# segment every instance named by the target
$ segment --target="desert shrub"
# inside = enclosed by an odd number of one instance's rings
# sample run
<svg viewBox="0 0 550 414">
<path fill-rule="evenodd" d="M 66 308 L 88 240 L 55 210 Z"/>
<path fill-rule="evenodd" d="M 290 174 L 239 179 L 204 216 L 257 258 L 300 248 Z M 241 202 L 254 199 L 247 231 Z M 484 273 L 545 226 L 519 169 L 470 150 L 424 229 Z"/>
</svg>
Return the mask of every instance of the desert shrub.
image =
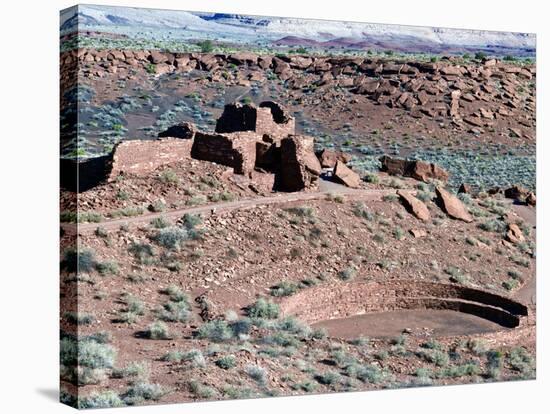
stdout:
<svg viewBox="0 0 550 414">
<path fill-rule="evenodd" d="M 139 404 L 145 401 L 150 400 L 157 401 L 169 392 L 169 391 L 160 385 L 146 382 L 138 382 L 129 387 L 128 390 L 122 396 L 125 403 L 129 405 L 134 405 Z"/>
<path fill-rule="evenodd" d="M 260 385 L 265 385 L 265 384 L 267 380 L 267 373 L 265 369 L 257 365 L 248 365 L 245 369 L 246 374 Z"/>
<path fill-rule="evenodd" d="M 112 391 L 105 391 L 93 393 L 87 396 L 79 397 L 78 402 L 78 408 L 81 409 L 110 408 L 115 407 L 121 407 L 125 405 L 124 401 L 120 397 L 116 392 Z"/>
<path fill-rule="evenodd" d="M 160 229 L 156 235 L 155 234 L 154 240 L 162 246 L 169 249 L 175 250 L 180 248 L 183 242 L 189 239 L 188 232 L 184 229 L 176 226 L 173 226 L 161 229 Z"/>
<path fill-rule="evenodd" d="M 150 373 L 150 368 L 146 363 L 142 362 L 131 362 L 126 367 L 113 369 L 112 377 L 117 378 L 136 378 L 144 380 L 148 378 Z"/>
<path fill-rule="evenodd" d="M 449 355 L 445 352 L 436 349 L 432 350 L 423 351 L 419 352 L 419 356 L 420 356 L 427 361 L 436 365 L 440 367 L 445 366 L 449 364 Z"/>
<path fill-rule="evenodd" d="M 123 299 L 127 306 L 123 311 L 119 313 L 118 318 L 114 320 L 114 322 L 123 323 L 135 323 L 139 317 L 145 313 L 145 304 L 138 298 L 134 296 L 130 295 L 126 295 Z"/>
<path fill-rule="evenodd" d="M 275 344 L 282 347 L 296 347 L 299 345 L 299 341 L 295 336 L 285 332 L 276 332 L 271 335 L 269 335 L 263 338 L 263 342 L 270 344 Z"/>
<path fill-rule="evenodd" d="M 155 74 L 156 72 L 156 65 L 152 63 L 148 63 L 145 65 L 145 69 L 148 74 Z"/>
<path fill-rule="evenodd" d="M 523 374 L 531 374 L 534 367 L 534 361 L 525 348 L 521 347 L 515 347 L 509 352 L 508 357 L 508 361 L 512 369 L 520 372 Z"/>
<path fill-rule="evenodd" d="M 367 172 L 363 178 L 363 180 L 369 183 L 376 184 L 378 184 L 380 181 L 379 175 L 375 173 Z"/>
<path fill-rule="evenodd" d="M 295 207 L 284 209 L 288 212 L 299 217 L 312 218 L 315 216 L 315 210 L 311 207 L 306 206 L 303 206 L 299 207 Z"/>
<path fill-rule="evenodd" d="M 200 49 L 202 53 L 209 53 L 213 52 L 214 48 L 214 45 L 212 41 L 208 39 L 207 40 L 201 41 L 197 43 L 197 44 Z"/>
<path fill-rule="evenodd" d="M 184 302 L 188 304 L 189 304 L 189 299 L 188 295 L 181 290 L 178 286 L 172 284 L 161 292 L 169 296 L 170 300 L 176 302 Z"/>
<path fill-rule="evenodd" d="M 389 182 L 388 185 L 389 187 L 397 189 L 401 189 L 404 188 L 404 183 L 400 180 L 396 178 L 392 178 Z"/>
<path fill-rule="evenodd" d="M 92 324 L 95 320 L 95 318 L 92 314 L 79 312 L 74 312 L 70 311 L 64 313 L 64 318 L 70 323 L 78 325 L 88 325 Z"/>
<path fill-rule="evenodd" d="M 477 364 L 471 363 L 459 365 L 454 366 L 450 366 L 443 369 L 436 374 L 439 377 L 447 377 L 454 378 L 466 376 L 478 375 L 482 372 L 480 368 Z"/>
<path fill-rule="evenodd" d="M 172 354 L 171 359 L 172 361 L 176 360 L 178 362 L 186 362 L 190 364 L 194 368 L 202 368 L 206 366 L 206 360 L 201 350 L 196 349 L 192 349 L 183 353 L 179 353 L 176 358 Z"/>
<path fill-rule="evenodd" d="M 176 184 L 180 181 L 176 173 L 172 170 L 171 169 L 167 169 L 160 174 L 159 179 L 162 183 L 169 184 Z"/>
<path fill-rule="evenodd" d="M 214 320 L 204 324 L 200 326 L 197 332 L 197 337 L 201 339 L 207 339 L 214 342 L 222 342 L 231 339 L 233 336 L 233 332 L 227 322 L 222 320 Z"/>
<path fill-rule="evenodd" d="M 520 282 L 516 279 L 510 279 L 503 282 L 502 285 L 506 290 L 510 291 L 518 287 L 519 283 Z"/>
<path fill-rule="evenodd" d="M 98 262 L 96 265 L 96 269 L 100 275 L 114 275 L 118 274 L 119 270 L 119 267 L 117 262 L 113 261 L 106 261 L 104 262 Z"/>
<path fill-rule="evenodd" d="M 466 343 L 466 347 L 472 352 L 477 355 L 481 355 L 485 353 L 487 349 L 487 344 L 484 340 L 472 338 Z"/>
<path fill-rule="evenodd" d="M 374 215 L 370 212 L 364 203 L 358 202 L 353 205 L 353 214 L 358 217 L 363 218 L 369 221 L 373 220 L 374 219 Z"/>
<path fill-rule="evenodd" d="M 197 381 L 194 380 L 189 382 L 189 388 L 192 393 L 197 397 L 203 399 L 210 399 L 214 397 L 216 393 L 216 390 L 212 387 L 203 384 Z"/>
<path fill-rule="evenodd" d="M 366 365 L 364 366 L 360 366 L 355 370 L 354 375 L 355 377 L 363 382 L 369 382 L 367 383 L 377 384 L 382 382 L 386 377 L 386 373 L 375 365 Z"/>
<path fill-rule="evenodd" d="M 106 238 L 108 238 L 108 234 L 107 230 L 103 227 L 97 227 L 94 233 L 97 237 Z"/>
<path fill-rule="evenodd" d="M 248 335 L 252 326 L 252 322 L 247 318 L 242 318 L 244 319 L 240 319 L 232 321 L 229 325 L 232 331 L 233 331 L 233 335 L 239 338 L 243 337 L 244 335 Z"/>
<path fill-rule="evenodd" d="M 518 280 L 522 280 L 522 277 L 521 273 L 517 271 L 512 269 L 507 272 L 508 276 L 512 278 L 513 279 Z"/>
<path fill-rule="evenodd" d="M 163 201 L 161 200 L 157 200 L 150 204 L 148 209 L 153 212 L 164 212 L 166 209 L 166 203 Z"/>
<path fill-rule="evenodd" d="M 357 270 L 353 267 L 349 266 L 338 273 L 338 277 L 342 280 L 347 281 L 351 280 L 356 277 Z"/>
<path fill-rule="evenodd" d="M 88 249 L 67 249 L 64 253 L 64 257 L 61 264 L 63 269 L 67 270 L 69 272 L 90 272 L 95 268 L 96 264 L 95 254 L 92 250 Z"/>
<path fill-rule="evenodd" d="M 220 357 L 216 362 L 215 362 L 217 366 L 223 369 L 227 370 L 232 368 L 235 367 L 236 363 L 236 358 L 232 355 L 228 355 Z"/>
<path fill-rule="evenodd" d="M 386 202 L 395 202 L 399 200 L 399 197 L 395 194 L 386 194 L 388 195 L 384 195 L 382 199 Z"/>
<path fill-rule="evenodd" d="M 156 217 L 150 221 L 150 223 L 154 228 L 159 229 L 165 228 L 169 226 L 171 224 L 170 223 L 165 217 L 159 216 L 160 217 Z"/>
<path fill-rule="evenodd" d="M 485 231 L 499 233 L 503 233 L 506 229 L 506 225 L 503 221 L 495 219 L 490 219 L 492 220 L 489 220 L 479 224 L 478 227 Z"/>
<path fill-rule="evenodd" d="M 148 264 L 154 256 L 154 251 L 152 246 L 146 243 L 137 243 L 135 242 L 130 245 L 129 252 L 142 264 Z"/>
<path fill-rule="evenodd" d="M 172 322 L 186 322 L 190 320 L 191 315 L 191 311 L 187 302 L 185 301 L 179 301 L 175 302 L 169 302 L 163 305 L 163 308 L 159 312 L 159 316 L 161 320 Z"/>
<path fill-rule="evenodd" d="M 147 337 L 151 339 L 158 339 L 163 340 L 172 339 L 168 327 L 164 323 L 160 321 L 156 321 L 151 324 L 145 332 Z"/>
<path fill-rule="evenodd" d="M 262 298 L 260 298 L 252 305 L 248 309 L 248 315 L 253 318 L 276 319 L 279 315 L 279 306 L 275 303 L 266 300 Z"/>
<path fill-rule="evenodd" d="M 302 337 L 309 337 L 312 333 L 312 329 L 306 324 L 291 316 L 290 316 L 281 320 L 276 323 L 275 328 L 284 331 L 289 332 Z"/>
<path fill-rule="evenodd" d="M 393 233 L 394 237 L 398 240 L 401 240 L 405 235 L 405 231 L 400 227 L 396 227 L 393 231 Z"/>
<path fill-rule="evenodd" d="M 336 372 L 332 371 L 326 371 L 326 372 L 318 374 L 317 373 L 314 377 L 315 380 L 324 385 L 333 385 L 337 384 L 342 381 L 340 380 L 342 379 L 340 374 Z"/>
<path fill-rule="evenodd" d="M 200 215 L 196 215 L 187 213 L 183 216 L 183 223 L 185 228 L 189 229 L 193 229 L 202 223 L 202 219 Z"/>
<path fill-rule="evenodd" d="M 270 295 L 277 297 L 289 296 L 295 293 L 299 288 L 297 284 L 287 281 L 283 281 L 278 284 L 274 286 L 271 287 Z"/>
<path fill-rule="evenodd" d="M 128 206 L 114 211 L 110 213 L 111 218 L 126 217 L 133 217 L 138 216 L 144 213 L 145 209 L 141 206 Z"/>
<path fill-rule="evenodd" d="M 500 373 L 503 365 L 503 355 L 501 351 L 495 350 L 490 350 L 486 352 L 487 365 L 486 363 L 487 371 L 487 375 L 488 377 L 496 379 L 500 377 Z"/>
</svg>

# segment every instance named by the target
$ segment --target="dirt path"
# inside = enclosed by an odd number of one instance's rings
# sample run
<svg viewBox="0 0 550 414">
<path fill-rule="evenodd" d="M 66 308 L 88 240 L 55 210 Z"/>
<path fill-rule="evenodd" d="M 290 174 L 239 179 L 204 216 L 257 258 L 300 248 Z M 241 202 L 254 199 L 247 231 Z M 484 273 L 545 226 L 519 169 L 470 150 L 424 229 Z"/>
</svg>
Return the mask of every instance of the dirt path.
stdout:
<svg viewBox="0 0 550 414">
<path fill-rule="evenodd" d="M 108 220 L 98 223 L 83 223 L 79 224 L 69 223 L 61 223 L 61 227 L 67 232 L 73 233 L 77 231 L 81 233 L 91 232 L 100 227 L 108 230 L 120 227 L 122 225 L 129 225 L 133 224 L 146 223 L 157 217 L 172 218 L 180 218 L 185 214 L 195 214 L 212 213 L 242 209 L 252 208 L 263 205 L 277 204 L 296 201 L 302 201 L 322 199 L 326 197 L 330 194 L 344 195 L 372 201 L 381 199 L 385 195 L 395 193 L 395 190 L 362 190 L 352 189 L 338 185 L 330 185 L 330 191 L 323 191 L 307 193 L 284 193 L 277 196 L 238 200 L 238 201 L 217 203 L 158 213 L 145 214 L 139 216 Z"/>
</svg>

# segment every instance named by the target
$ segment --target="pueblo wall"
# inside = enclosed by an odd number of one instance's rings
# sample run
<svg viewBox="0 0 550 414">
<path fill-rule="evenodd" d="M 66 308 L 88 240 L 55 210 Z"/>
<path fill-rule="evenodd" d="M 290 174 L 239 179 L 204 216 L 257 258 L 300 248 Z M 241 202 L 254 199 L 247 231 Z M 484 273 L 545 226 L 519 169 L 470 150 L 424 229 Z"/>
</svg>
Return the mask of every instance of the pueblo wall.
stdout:
<svg viewBox="0 0 550 414">
<path fill-rule="evenodd" d="M 251 131 L 240 131 L 242 132 L 220 133 L 212 133 L 196 132 L 191 151 L 191 156 L 196 159 L 213 162 L 233 168 L 235 173 L 240 174 L 246 174 L 254 170 L 256 159 L 256 144 L 261 140 L 261 136 Z"/>
<path fill-rule="evenodd" d="M 220 133 L 229 133 L 241 131 L 252 131 L 260 135 L 268 135 L 277 140 L 295 133 L 295 119 L 291 116 L 279 104 L 269 101 L 260 103 L 259 108 L 251 104 L 244 104 L 237 103 L 226 105 L 222 114 L 216 124 L 215 132 Z"/>
<path fill-rule="evenodd" d="M 185 160 L 189 158 L 191 150 L 192 141 L 173 138 L 168 138 L 151 141 L 133 140 L 129 141 L 125 141 L 115 146 L 112 155 L 111 171 L 108 176 L 108 180 L 111 180 L 122 174 L 132 174 L 141 175 L 150 172 L 163 165 Z"/>
</svg>

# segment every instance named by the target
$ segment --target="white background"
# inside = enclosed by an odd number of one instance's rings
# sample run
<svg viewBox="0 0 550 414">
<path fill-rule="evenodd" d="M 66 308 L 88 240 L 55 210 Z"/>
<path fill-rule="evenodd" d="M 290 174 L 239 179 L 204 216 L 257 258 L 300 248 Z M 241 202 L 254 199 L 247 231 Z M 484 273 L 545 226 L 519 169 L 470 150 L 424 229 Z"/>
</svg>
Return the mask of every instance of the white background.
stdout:
<svg viewBox="0 0 550 414">
<path fill-rule="evenodd" d="M 1 9 L 0 87 L 0 167 L 1 171 L 0 202 L 0 295 L 0 412 L 63 413 L 73 410 L 57 403 L 58 353 L 58 185 L 58 11 L 74 3 L 60 0 L 27 1 L 23 0 L 3 0 Z M 538 207 L 538 380 L 526 382 L 429 388 L 223 402 L 103 410 L 104 413 L 208 413 L 227 412 L 252 413 L 399 412 L 445 413 L 490 412 L 505 413 L 548 412 L 548 319 L 545 315 L 548 291 L 546 281 L 548 266 L 548 221 L 545 216 L 547 195 L 548 163 L 548 91 L 549 14 L 544 9 L 544 1 L 497 1 L 465 0 L 445 1 L 397 0 L 376 2 L 340 0 L 330 2 L 289 0 L 265 1 L 233 0 L 229 1 L 201 0 L 194 1 L 140 0 L 120 1 L 112 0 L 95 3 L 159 8 L 343 20 L 526 32 L 537 32 L 537 75 Z"/>
</svg>

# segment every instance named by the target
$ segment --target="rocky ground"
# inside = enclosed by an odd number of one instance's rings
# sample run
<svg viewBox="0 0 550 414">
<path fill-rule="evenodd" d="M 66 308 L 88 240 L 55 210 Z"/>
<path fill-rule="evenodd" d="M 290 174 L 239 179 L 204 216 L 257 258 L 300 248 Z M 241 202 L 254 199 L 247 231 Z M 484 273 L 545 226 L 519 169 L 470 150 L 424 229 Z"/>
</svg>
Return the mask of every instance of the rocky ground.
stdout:
<svg viewBox="0 0 550 414">
<path fill-rule="evenodd" d="M 419 220 L 404 207 L 396 195 L 365 203 L 360 196 L 338 196 L 319 201 L 294 202 L 203 216 L 187 216 L 176 222 L 162 220 L 106 231 L 99 225 L 94 233 L 80 235 L 79 275 L 72 274 L 70 249 L 63 258 L 62 294 L 68 307 L 62 317 L 62 328 L 69 333 L 77 328 L 81 339 L 108 332 L 91 353 L 113 352 L 113 356 L 98 364 L 84 359 L 80 364 L 92 366 L 80 374 L 82 396 L 113 389 L 119 404 L 226 398 L 487 381 L 523 378 L 534 376 L 534 304 L 529 304 L 530 315 L 519 328 L 509 329 L 495 323 L 463 322 L 466 334 L 441 335 L 426 313 L 410 327 L 404 317 L 396 337 L 394 327 L 385 333 L 366 324 L 351 338 L 344 339 L 322 321 L 345 315 L 346 300 L 333 303 L 334 315 L 308 320 L 314 328 L 286 313 L 286 301 L 299 294 L 305 303 L 319 296 L 315 290 L 326 287 L 354 292 L 362 283 L 400 281 L 431 282 L 477 288 L 504 297 L 512 297 L 535 277 L 533 225 L 521 219 L 503 196 L 478 199 L 465 198 L 472 222 L 452 219 L 435 202 L 425 201 L 429 219 Z M 435 191 L 432 185 L 419 184 L 417 196 Z M 69 367 L 64 383 L 68 391 L 75 390 Z M 522 230 L 514 242 L 509 230 L 515 222 Z M 379 313 L 378 323 L 393 314 Z M 70 305 L 78 297 L 78 313 Z M 93 404 L 83 396 L 82 404 Z M 69 235 L 61 243 L 71 243 Z"/>
<path fill-rule="evenodd" d="M 174 54 L 151 51 L 111 51 L 82 50 L 62 53 L 63 156 L 88 158 L 106 153 L 121 139 L 152 139 L 178 121 L 191 121 L 201 130 L 211 132 L 226 102 L 278 100 L 292 110 L 298 132 L 314 136 L 316 149 L 339 149 L 344 161 L 333 172 L 347 178 L 333 181 L 322 175 L 311 199 L 293 199 L 293 193 L 282 193 L 279 202 L 250 204 L 189 215 L 187 208 L 272 197 L 272 178 L 264 171 L 236 175 L 231 168 L 187 156 L 143 174 L 125 174 L 81 193 L 62 191 L 62 222 L 86 221 L 86 231 L 64 224 L 61 239 L 61 355 L 62 399 L 83 408 L 481 382 L 535 378 L 535 256 L 534 133 L 535 67 L 517 62 L 445 58 L 433 62 L 341 57 Z M 407 163 L 394 159 L 379 162 L 382 153 L 438 163 Z M 71 122 L 76 97 L 79 105 L 78 145 Z M 81 63 L 77 89 L 68 81 L 77 61 Z"/>
</svg>

